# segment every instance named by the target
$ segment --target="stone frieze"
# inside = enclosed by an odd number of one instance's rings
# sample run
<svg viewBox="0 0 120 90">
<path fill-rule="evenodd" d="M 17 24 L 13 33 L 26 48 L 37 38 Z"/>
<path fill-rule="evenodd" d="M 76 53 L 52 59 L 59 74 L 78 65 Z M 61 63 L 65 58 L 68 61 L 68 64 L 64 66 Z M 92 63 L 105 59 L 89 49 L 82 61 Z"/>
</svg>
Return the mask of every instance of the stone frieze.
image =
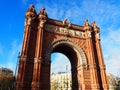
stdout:
<svg viewBox="0 0 120 90">
<path fill-rule="evenodd" d="M 85 33 L 81 31 L 73 30 L 74 29 L 65 28 L 61 27 L 48 24 L 45 25 L 45 30 L 51 32 L 64 35 L 74 37 L 81 38 L 85 38 Z"/>
</svg>

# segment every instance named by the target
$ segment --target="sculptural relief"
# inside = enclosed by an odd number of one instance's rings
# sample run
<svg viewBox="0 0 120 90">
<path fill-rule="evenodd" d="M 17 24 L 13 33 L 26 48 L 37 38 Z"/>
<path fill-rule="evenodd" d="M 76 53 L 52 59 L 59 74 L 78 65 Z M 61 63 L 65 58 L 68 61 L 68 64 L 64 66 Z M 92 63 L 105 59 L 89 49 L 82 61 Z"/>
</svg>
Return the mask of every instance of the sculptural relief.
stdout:
<svg viewBox="0 0 120 90">
<path fill-rule="evenodd" d="M 91 35 L 92 31 L 88 31 L 88 37 L 92 38 L 91 37 Z"/>
<path fill-rule="evenodd" d="M 51 32 L 59 34 L 66 35 L 79 38 L 85 38 L 84 32 L 80 31 L 76 31 L 71 29 L 60 27 L 48 24 L 45 25 L 45 30 Z"/>
<path fill-rule="evenodd" d="M 44 26 L 44 22 L 45 24 L 46 20 L 41 20 L 39 24 L 39 27 L 43 28 Z"/>
<path fill-rule="evenodd" d="M 96 33 L 96 39 L 100 39 L 100 33 L 98 33 L 100 32 Z"/>
<path fill-rule="evenodd" d="M 70 36 L 74 36 L 75 34 L 76 33 L 72 30 L 69 30 L 69 34 Z"/>
<path fill-rule="evenodd" d="M 63 22 L 63 26 L 68 27 L 66 28 L 70 28 L 71 24 L 69 20 L 68 19 L 64 19 Z"/>
</svg>

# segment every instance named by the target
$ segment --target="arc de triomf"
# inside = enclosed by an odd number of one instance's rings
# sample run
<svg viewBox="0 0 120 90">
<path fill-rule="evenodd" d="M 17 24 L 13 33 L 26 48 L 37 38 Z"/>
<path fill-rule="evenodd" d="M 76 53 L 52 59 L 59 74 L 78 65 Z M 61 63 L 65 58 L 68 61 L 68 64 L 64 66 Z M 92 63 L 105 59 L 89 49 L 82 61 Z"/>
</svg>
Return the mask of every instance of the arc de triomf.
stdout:
<svg viewBox="0 0 120 90">
<path fill-rule="evenodd" d="M 37 15 L 33 5 L 31 5 L 26 12 L 25 24 L 24 31 L 24 38 L 22 46 L 22 50 L 20 55 L 19 58 L 19 64 L 15 90 L 50 90 L 50 77 L 51 57 L 51 53 L 58 52 L 62 53 L 68 57 L 71 64 L 71 70 L 72 86 L 72 90 L 109 90 L 108 86 L 105 67 L 101 47 L 99 33 L 100 35 L 100 31 L 99 28 L 94 21 L 91 26 L 88 21 L 89 20 L 85 20 L 83 26 L 73 24 L 72 25 L 68 19 L 61 21 L 48 18 L 47 14 L 44 7 Z"/>
</svg>

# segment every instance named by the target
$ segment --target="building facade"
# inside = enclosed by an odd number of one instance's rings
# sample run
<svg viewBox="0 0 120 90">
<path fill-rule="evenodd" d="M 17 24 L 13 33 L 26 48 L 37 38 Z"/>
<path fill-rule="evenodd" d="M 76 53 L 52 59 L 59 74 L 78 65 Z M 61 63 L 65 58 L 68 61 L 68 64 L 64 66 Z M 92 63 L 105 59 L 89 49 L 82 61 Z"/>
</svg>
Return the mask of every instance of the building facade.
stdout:
<svg viewBox="0 0 120 90">
<path fill-rule="evenodd" d="M 71 73 L 61 72 L 57 72 L 59 73 L 52 73 L 50 77 L 51 81 L 50 80 L 51 88 L 50 90 L 72 90 L 72 84 Z"/>
<path fill-rule="evenodd" d="M 37 14 L 35 10 L 33 5 L 31 5 L 26 12 L 25 24 L 24 31 L 24 36 L 21 53 L 19 59 L 19 64 L 17 77 L 16 86 L 16 90 L 50 90 L 50 76 L 51 58 L 51 54 L 55 52 L 59 52 L 67 56 L 71 64 L 71 68 L 72 86 L 72 90 L 108 90 L 109 88 L 107 81 L 106 72 L 106 70 L 102 54 L 101 46 L 100 41 L 100 30 L 94 21 L 91 26 L 88 21 L 89 20 L 85 20 L 83 26 L 76 25 L 71 23 L 68 19 L 66 19 L 62 21 L 56 20 L 49 18 L 44 8 Z"/>
</svg>

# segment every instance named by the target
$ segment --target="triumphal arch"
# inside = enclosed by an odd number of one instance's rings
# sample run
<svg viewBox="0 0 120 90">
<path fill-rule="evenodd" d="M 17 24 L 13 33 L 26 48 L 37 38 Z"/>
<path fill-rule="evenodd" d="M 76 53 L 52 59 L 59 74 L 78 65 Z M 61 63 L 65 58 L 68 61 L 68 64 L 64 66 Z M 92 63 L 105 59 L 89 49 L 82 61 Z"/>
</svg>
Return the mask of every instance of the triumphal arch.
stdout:
<svg viewBox="0 0 120 90">
<path fill-rule="evenodd" d="M 15 89 L 18 90 L 50 90 L 50 75 L 51 57 L 51 53 L 58 52 L 62 53 L 68 57 L 71 64 L 71 68 L 72 86 L 72 90 L 108 90 L 108 86 L 106 74 L 105 65 L 103 59 L 102 51 L 101 49 L 100 38 L 99 33 L 100 35 L 100 30 L 94 21 L 91 26 L 88 21 L 89 20 L 85 20 L 83 26 L 76 25 L 71 23 L 68 19 L 66 19 L 62 21 L 56 20 L 49 18 L 44 8 L 37 14 L 35 10 L 33 5 L 31 5 L 26 12 L 25 24 L 24 29 L 24 41 L 23 39 L 22 49 L 21 53 L 19 57 L 19 64 L 17 77 Z"/>
</svg>

